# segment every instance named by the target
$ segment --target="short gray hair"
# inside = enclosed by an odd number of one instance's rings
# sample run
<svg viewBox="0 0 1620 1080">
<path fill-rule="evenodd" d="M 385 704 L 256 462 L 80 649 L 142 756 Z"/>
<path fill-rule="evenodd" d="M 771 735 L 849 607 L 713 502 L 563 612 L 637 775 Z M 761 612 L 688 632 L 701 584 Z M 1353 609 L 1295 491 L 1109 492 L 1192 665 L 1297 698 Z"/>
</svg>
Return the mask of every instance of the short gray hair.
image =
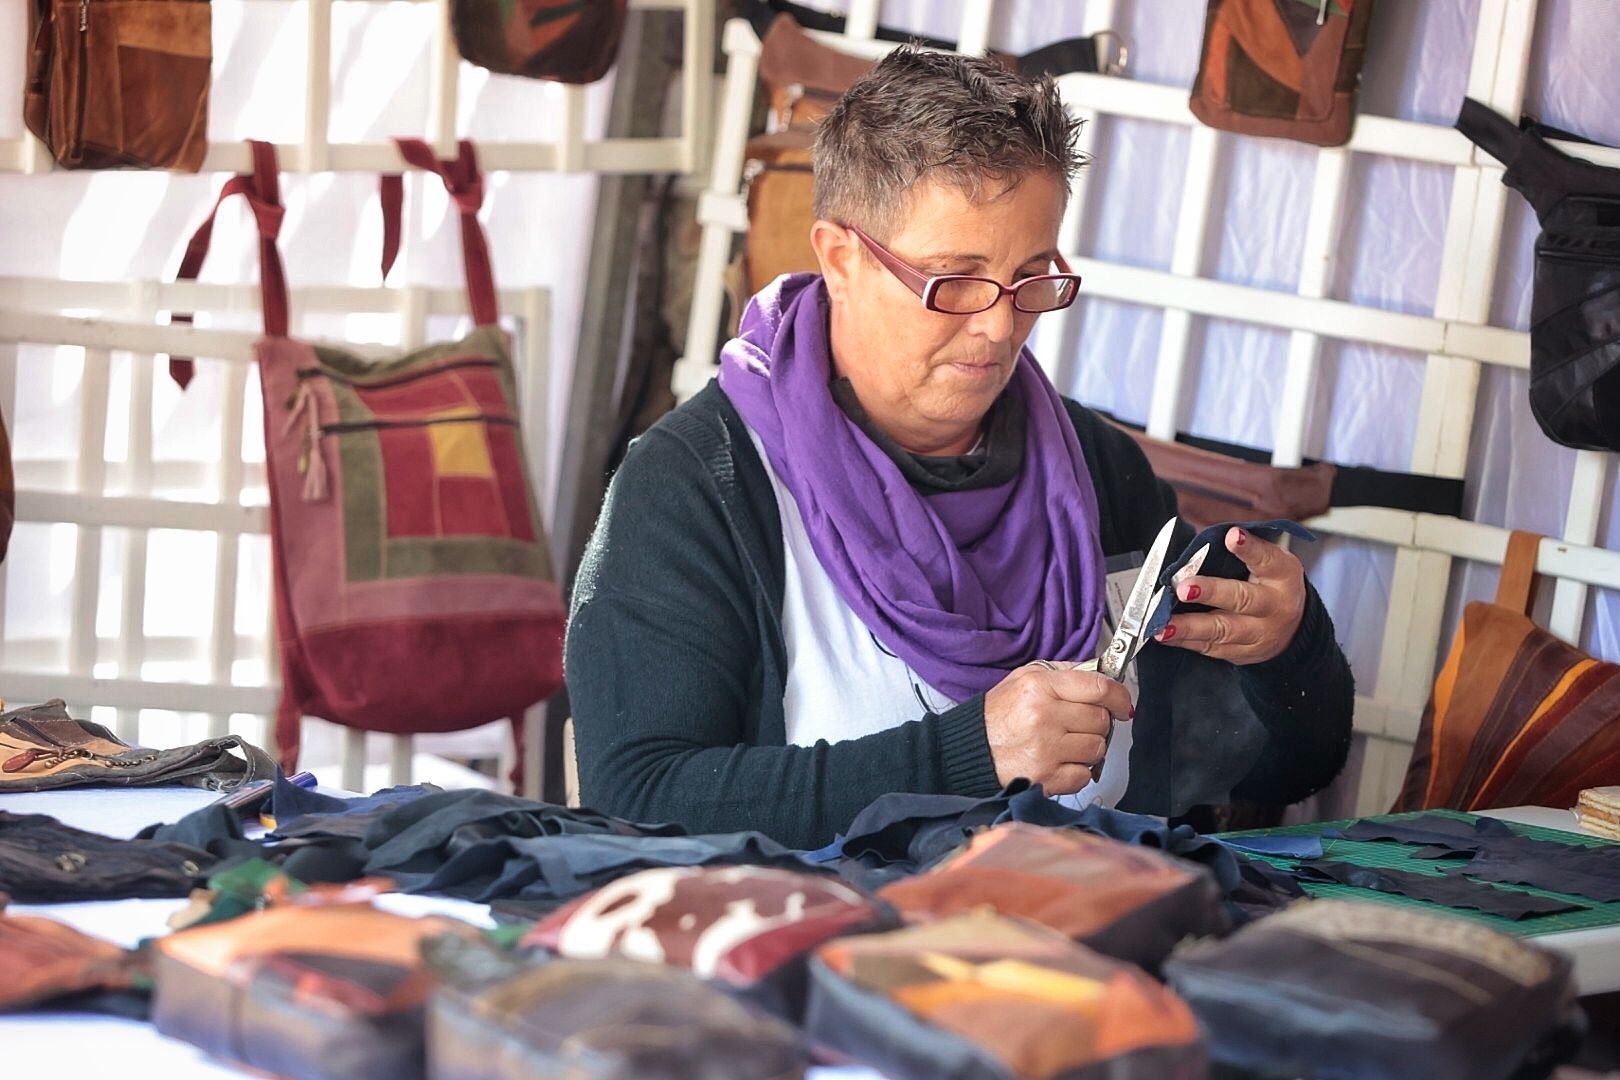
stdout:
<svg viewBox="0 0 1620 1080">
<path fill-rule="evenodd" d="M 1012 188 L 1033 172 L 1047 171 L 1067 184 L 1086 160 L 1075 145 L 1081 122 L 1067 114 L 1051 77 L 1022 78 L 997 61 L 901 45 L 854 83 L 819 125 L 814 147 L 815 209 L 818 218 L 855 225 L 886 239 L 904 211 L 910 189 L 922 180 L 950 183 L 970 198 L 981 198 L 988 184 Z"/>
</svg>

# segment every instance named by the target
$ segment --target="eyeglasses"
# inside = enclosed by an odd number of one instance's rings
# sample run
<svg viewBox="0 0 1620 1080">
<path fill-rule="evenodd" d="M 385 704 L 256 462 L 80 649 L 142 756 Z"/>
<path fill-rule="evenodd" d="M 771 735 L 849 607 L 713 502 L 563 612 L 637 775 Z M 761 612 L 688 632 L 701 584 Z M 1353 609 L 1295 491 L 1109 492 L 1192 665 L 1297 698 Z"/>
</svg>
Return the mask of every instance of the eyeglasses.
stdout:
<svg viewBox="0 0 1620 1080">
<path fill-rule="evenodd" d="M 856 226 L 848 226 L 886 269 L 920 298 L 928 310 L 949 314 L 970 315 L 987 310 L 999 302 L 1003 295 L 1011 295 L 1014 309 L 1026 313 L 1042 313 L 1066 308 L 1075 301 L 1082 278 L 1072 273 L 1060 253 L 1055 259 L 1063 273 L 1033 276 L 1006 286 L 992 278 L 969 275 L 926 275 L 898 258 Z"/>
</svg>

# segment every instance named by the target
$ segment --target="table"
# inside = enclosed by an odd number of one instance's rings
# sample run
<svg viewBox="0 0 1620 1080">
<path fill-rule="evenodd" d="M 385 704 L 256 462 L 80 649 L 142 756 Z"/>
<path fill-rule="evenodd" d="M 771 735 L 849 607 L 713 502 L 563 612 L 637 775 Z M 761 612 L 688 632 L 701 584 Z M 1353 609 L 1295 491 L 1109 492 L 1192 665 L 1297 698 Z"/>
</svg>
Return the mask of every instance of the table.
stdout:
<svg viewBox="0 0 1620 1080">
<path fill-rule="evenodd" d="M 5 1078 L 67 1080 L 131 1080 L 150 1076 L 171 1080 L 238 1080 L 246 1074 L 211 1059 L 189 1045 L 161 1036 L 149 1024 L 88 1014 L 61 1013 L 0 1017 L 0 1058 Z M 47 813 L 69 825 L 126 838 L 152 822 L 172 821 L 218 797 L 213 793 L 186 788 L 148 788 L 116 791 L 82 789 L 0 797 L 0 808 L 16 813 Z M 47 915 L 87 932 L 130 947 L 146 937 L 165 933 L 167 916 L 184 905 L 184 900 L 124 900 L 46 905 L 12 905 L 11 912 Z M 1620 926 L 1536 936 L 1537 943 L 1572 955 L 1581 994 L 1620 990 Z M 392 894 L 377 898 L 377 907 L 405 915 L 446 914 L 486 927 L 494 925 L 485 905 L 453 899 Z M 1493 811 L 1490 817 L 1575 832 L 1573 812 L 1532 807 Z M 884 1080 L 870 1069 L 817 1068 L 809 1071 L 813 1080 Z"/>
<path fill-rule="evenodd" d="M 129 1080 L 150 1077 L 166 1080 L 239 1080 L 248 1073 L 217 1062 L 190 1045 L 161 1035 L 148 1023 L 81 1013 L 40 1013 L 0 1018 L 0 1077 L 19 1080 Z M 0 809 L 16 813 L 44 813 L 75 827 L 119 837 L 130 837 L 150 823 L 172 821 L 218 798 L 217 793 L 188 788 L 76 789 L 0 797 Z M 10 913 L 46 915 L 86 932 L 130 948 L 144 938 L 168 933 L 166 919 L 187 901 L 158 899 L 9 906 Z M 486 905 L 449 898 L 388 894 L 376 899 L 376 907 L 406 916 L 449 915 L 483 927 L 495 926 Z M 814 1080 L 884 1080 L 880 1075 L 867 1069 L 819 1068 L 809 1071 Z"/>
</svg>

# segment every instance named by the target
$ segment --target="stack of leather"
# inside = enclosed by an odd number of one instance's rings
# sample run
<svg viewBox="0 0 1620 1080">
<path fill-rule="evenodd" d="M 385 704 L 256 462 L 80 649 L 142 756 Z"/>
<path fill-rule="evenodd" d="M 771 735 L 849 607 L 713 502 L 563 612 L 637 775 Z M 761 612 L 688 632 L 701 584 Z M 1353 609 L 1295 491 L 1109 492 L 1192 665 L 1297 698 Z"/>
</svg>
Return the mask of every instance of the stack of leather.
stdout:
<svg viewBox="0 0 1620 1080">
<path fill-rule="evenodd" d="M 1580 831 L 1620 842 L 1620 786 L 1604 786 L 1585 789 L 1580 792 L 1575 810 Z"/>
</svg>

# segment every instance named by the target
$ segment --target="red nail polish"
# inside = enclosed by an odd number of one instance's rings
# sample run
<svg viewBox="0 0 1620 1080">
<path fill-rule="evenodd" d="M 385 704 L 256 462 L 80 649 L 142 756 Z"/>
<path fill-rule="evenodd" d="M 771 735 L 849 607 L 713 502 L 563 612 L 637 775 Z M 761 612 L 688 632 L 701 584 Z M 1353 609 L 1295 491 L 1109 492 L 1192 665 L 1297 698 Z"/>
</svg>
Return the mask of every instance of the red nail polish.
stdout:
<svg viewBox="0 0 1620 1080">
<path fill-rule="evenodd" d="M 1162 632 L 1162 640 L 1166 641 L 1170 640 L 1175 636 L 1177 631 L 1174 623 L 1166 625 Z"/>
<path fill-rule="evenodd" d="M 1129 712 L 1129 719 L 1134 720 L 1136 716 L 1136 709 L 1133 705 Z"/>
<path fill-rule="evenodd" d="M 1236 542 L 1237 546 L 1241 546 L 1244 545 L 1247 539 L 1247 535 L 1246 531 L 1240 528 L 1238 531 L 1238 536 Z"/>
<path fill-rule="evenodd" d="M 1186 595 L 1185 599 L 1189 602 L 1198 600 L 1201 595 L 1202 589 L 1197 585 L 1189 585 L 1186 590 Z"/>
</svg>

